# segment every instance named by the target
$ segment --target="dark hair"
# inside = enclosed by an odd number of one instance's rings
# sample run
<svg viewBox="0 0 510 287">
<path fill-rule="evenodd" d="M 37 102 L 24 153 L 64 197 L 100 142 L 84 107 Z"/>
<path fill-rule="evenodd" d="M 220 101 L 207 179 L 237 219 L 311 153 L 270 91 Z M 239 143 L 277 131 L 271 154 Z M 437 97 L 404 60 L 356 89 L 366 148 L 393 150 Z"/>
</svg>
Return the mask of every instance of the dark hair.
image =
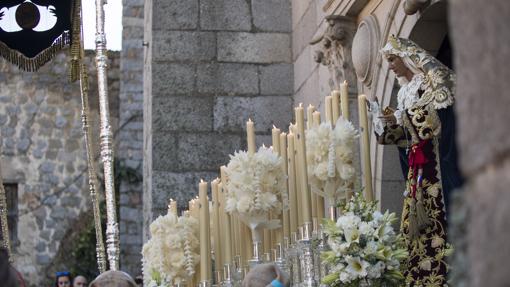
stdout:
<svg viewBox="0 0 510 287">
<path fill-rule="evenodd" d="M 71 273 L 68 271 L 59 271 L 55 273 L 55 287 L 58 287 L 58 279 L 61 277 L 68 277 L 71 286 L 72 282 L 72 280 Z"/>
</svg>

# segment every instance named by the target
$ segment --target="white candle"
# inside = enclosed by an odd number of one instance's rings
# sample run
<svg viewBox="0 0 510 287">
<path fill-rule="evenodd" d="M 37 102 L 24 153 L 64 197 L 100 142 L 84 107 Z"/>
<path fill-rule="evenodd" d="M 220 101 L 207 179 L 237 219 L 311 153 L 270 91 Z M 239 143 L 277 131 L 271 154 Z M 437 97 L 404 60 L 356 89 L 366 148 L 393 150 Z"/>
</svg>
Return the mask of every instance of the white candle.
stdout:
<svg viewBox="0 0 510 287">
<path fill-rule="evenodd" d="M 214 179 L 211 183 L 212 200 L 213 206 L 213 230 L 214 246 L 215 262 L 216 266 L 223 266 L 223 256 L 220 242 L 224 240 L 221 238 L 220 225 L 220 210 L 219 197 L 220 199 L 219 192 L 219 179 Z"/>
<path fill-rule="evenodd" d="M 315 108 L 314 106 L 310 104 L 307 108 L 307 129 L 310 129 L 313 125 L 313 113 L 315 112 Z"/>
<path fill-rule="evenodd" d="M 340 115 L 340 92 L 336 90 L 335 90 L 331 92 L 332 102 L 332 113 L 333 123 L 335 124 Z"/>
<path fill-rule="evenodd" d="M 289 200 L 289 208 L 290 230 L 291 234 L 293 233 L 297 233 L 298 229 L 298 206 L 296 184 L 296 173 L 295 166 L 296 168 L 295 159 L 295 137 L 292 131 L 291 130 L 287 136 L 288 151 L 287 149 L 288 165 L 288 178 Z"/>
<path fill-rule="evenodd" d="M 273 124 L 272 135 L 272 142 L 273 152 L 274 152 L 279 155 L 281 154 L 280 149 L 280 129 L 276 128 Z"/>
<path fill-rule="evenodd" d="M 297 141 L 300 175 L 301 190 L 302 202 L 303 224 L 312 223 L 311 204 L 311 195 L 308 188 L 307 166 L 306 159 L 305 131 L 304 124 L 304 110 L 301 104 L 295 109 L 295 113 L 297 128 L 298 133 L 296 137 Z"/>
<path fill-rule="evenodd" d="M 372 180 L 371 168 L 370 151 L 370 147 L 368 125 L 368 121 L 366 105 L 366 96 L 361 94 L 358 98 L 359 115 L 361 138 L 361 146 L 363 162 L 364 176 L 364 194 L 367 201 L 373 201 Z"/>
<path fill-rule="evenodd" d="M 202 180 L 199 184 L 200 222 L 200 272 L 201 276 L 200 277 L 201 281 L 211 280 L 210 251 L 210 228 L 209 207 L 209 203 L 207 195 L 208 184 Z"/>
<path fill-rule="evenodd" d="M 340 85 L 341 101 L 341 105 L 342 115 L 344 119 L 349 120 L 349 104 L 348 89 L 348 85 L 347 81 L 345 81 Z"/>
<path fill-rule="evenodd" d="M 328 122 L 333 125 L 334 123 L 333 124 L 332 106 L 332 97 L 330 96 L 326 96 L 325 99 L 325 110 L 326 122 Z"/>
<path fill-rule="evenodd" d="M 318 111 L 314 111 L 312 115 L 313 119 L 313 125 L 315 126 L 319 126 L 321 122 L 321 113 Z"/>
<path fill-rule="evenodd" d="M 248 153 L 252 155 L 256 152 L 255 133 L 254 123 L 250 118 L 246 124 L 247 134 L 247 139 Z"/>
<path fill-rule="evenodd" d="M 282 160 L 282 167 L 283 173 L 285 178 L 287 178 L 288 172 L 287 149 L 287 135 L 285 132 L 280 134 L 280 149 Z M 290 238 L 290 227 L 289 208 L 282 210 L 283 214 L 283 224 L 282 222 L 283 228 L 283 237 Z M 284 189 L 283 191 L 286 195 L 287 199 L 289 195 L 288 192 L 288 181 L 286 180 L 284 185 Z"/>
<path fill-rule="evenodd" d="M 168 212 L 169 214 L 173 214 L 177 217 L 178 216 L 177 213 L 177 202 L 172 199 L 170 199 L 168 206 Z"/>
</svg>

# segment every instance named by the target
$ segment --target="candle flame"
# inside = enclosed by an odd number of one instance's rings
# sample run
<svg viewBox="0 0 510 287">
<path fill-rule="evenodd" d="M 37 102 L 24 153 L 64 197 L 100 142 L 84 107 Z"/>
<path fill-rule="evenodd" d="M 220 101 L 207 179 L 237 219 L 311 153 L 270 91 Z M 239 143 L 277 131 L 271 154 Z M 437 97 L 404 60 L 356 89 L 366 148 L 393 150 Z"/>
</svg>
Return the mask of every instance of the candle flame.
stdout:
<svg viewBox="0 0 510 287">
<path fill-rule="evenodd" d="M 277 129 L 275 125 L 273 123 L 273 129 Z"/>
<path fill-rule="evenodd" d="M 204 180 L 202 179 L 201 178 L 200 183 L 204 183 Z"/>
<path fill-rule="evenodd" d="M 302 108 L 303 104 L 304 103 L 299 103 L 299 107 Z"/>
<path fill-rule="evenodd" d="M 248 121 L 249 123 L 252 122 L 251 118 L 249 118 Z"/>
<path fill-rule="evenodd" d="M 343 84 L 347 85 L 347 81 L 345 79 L 343 83 Z"/>
</svg>

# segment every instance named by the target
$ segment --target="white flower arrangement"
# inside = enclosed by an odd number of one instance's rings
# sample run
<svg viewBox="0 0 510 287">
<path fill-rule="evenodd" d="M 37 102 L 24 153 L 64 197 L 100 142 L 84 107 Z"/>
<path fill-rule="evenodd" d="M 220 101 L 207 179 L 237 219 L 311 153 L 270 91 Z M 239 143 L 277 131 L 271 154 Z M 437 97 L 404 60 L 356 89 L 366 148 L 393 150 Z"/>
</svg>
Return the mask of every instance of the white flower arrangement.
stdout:
<svg viewBox="0 0 510 287">
<path fill-rule="evenodd" d="M 328 237 L 328 244 L 331 250 L 323 252 L 321 256 L 330 267 L 330 273 L 324 277 L 322 282 L 328 286 L 397 286 L 404 279 L 399 267 L 407 255 L 404 245 L 403 238 L 394 231 L 392 225 L 396 220 L 396 214 L 387 212 L 383 214 L 376 210 L 376 203 L 367 203 L 359 192 L 344 206 L 344 212 L 336 222 L 330 220 L 325 222 L 325 232 Z"/>
<path fill-rule="evenodd" d="M 314 126 L 306 131 L 307 164 L 309 181 L 313 191 L 326 198 L 334 204 L 338 203 L 338 200 L 344 197 L 348 191 L 352 191 L 355 182 L 356 174 L 354 166 L 353 167 L 355 141 L 359 136 L 357 131 L 351 123 L 340 116 L 333 130 L 330 123 L 322 123 L 318 126 Z"/>
<path fill-rule="evenodd" d="M 278 219 L 272 220 L 267 219 L 268 212 L 272 211 L 278 214 L 287 200 L 284 192 L 285 188 L 285 180 L 282 168 L 282 158 L 271 150 L 273 149 L 262 146 L 257 152 L 252 155 L 245 151 L 240 151 L 230 156 L 231 158 L 226 170 L 227 180 L 226 185 L 226 211 L 230 213 L 237 213 L 242 221 L 249 226 L 252 231 L 252 239 L 255 241 L 261 241 L 261 228 L 273 229 L 279 227 L 280 223 Z"/>
<path fill-rule="evenodd" d="M 148 242 L 144 244 L 142 252 L 143 256 L 143 270 L 145 286 L 158 287 L 169 287 L 177 283 L 189 282 L 195 271 L 195 267 L 199 260 L 199 242 L 198 235 L 199 229 L 198 221 L 194 218 L 190 216 L 186 216 L 176 217 L 174 214 L 170 213 L 164 216 L 160 216 L 151 223 L 150 228 L 151 238 Z"/>
<path fill-rule="evenodd" d="M 232 155 L 229 163 L 226 168 L 227 180 L 226 187 L 227 191 L 226 211 L 230 213 L 237 212 L 241 214 L 251 215 L 267 212 L 271 210 L 281 210 L 282 206 L 281 202 L 279 198 L 282 194 L 283 188 L 285 183 L 283 171 L 281 166 L 282 162 L 281 158 L 269 148 L 263 146 L 255 153 L 251 156 L 245 151 L 240 151 Z"/>
</svg>

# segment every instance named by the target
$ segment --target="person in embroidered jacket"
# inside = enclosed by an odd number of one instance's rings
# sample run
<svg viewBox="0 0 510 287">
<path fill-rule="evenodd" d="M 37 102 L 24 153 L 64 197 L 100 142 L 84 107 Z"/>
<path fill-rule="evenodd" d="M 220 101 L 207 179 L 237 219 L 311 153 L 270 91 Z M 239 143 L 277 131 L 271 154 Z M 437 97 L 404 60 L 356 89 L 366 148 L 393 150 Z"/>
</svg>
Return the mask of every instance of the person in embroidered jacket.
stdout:
<svg viewBox="0 0 510 287">
<path fill-rule="evenodd" d="M 455 145 L 455 121 L 453 111 L 455 75 L 452 71 L 413 42 L 407 39 L 391 37 L 381 52 L 389 64 L 389 68 L 395 73 L 401 86 L 397 99 L 398 105 L 396 110 L 390 108 L 380 109 L 376 99 L 370 100 L 369 107 L 373 116 L 374 130 L 380 144 L 395 144 L 405 153 L 406 161 L 402 168 L 406 178 L 406 188 L 402 218 L 401 231 L 404 235 L 409 253 L 405 272 L 406 286 L 447 286 L 446 275 L 448 267 L 445 259 L 451 247 L 447 242 L 447 223 L 446 219 L 449 193 L 463 184 L 457 163 L 457 153 Z"/>
</svg>

